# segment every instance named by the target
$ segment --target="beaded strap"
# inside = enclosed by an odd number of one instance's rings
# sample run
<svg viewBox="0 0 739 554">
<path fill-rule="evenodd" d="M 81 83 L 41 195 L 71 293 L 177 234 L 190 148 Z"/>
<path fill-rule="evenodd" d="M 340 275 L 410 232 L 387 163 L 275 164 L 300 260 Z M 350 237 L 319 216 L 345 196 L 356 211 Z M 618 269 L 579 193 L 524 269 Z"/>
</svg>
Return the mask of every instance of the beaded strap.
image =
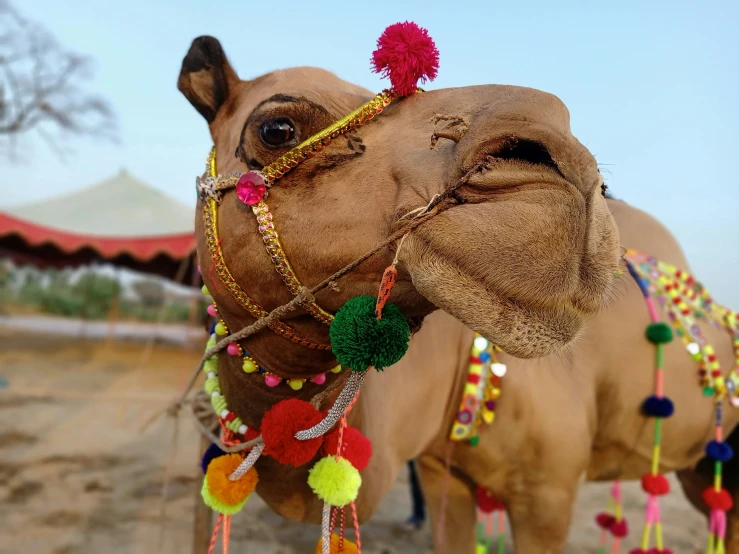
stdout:
<svg viewBox="0 0 739 554">
<path fill-rule="evenodd" d="M 234 299 L 256 319 L 260 319 L 269 315 L 266 311 L 249 297 L 240 287 L 229 270 L 222 255 L 217 230 L 217 203 L 211 199 L 206 204 L 203 209 L 203 216 L 206 240 L 216 273 Z M 332 346 L 315 342 L 305 337 L 283 322 L 278 321 L 270 324 L 270 328 L 277 333 L 292 342 L 312 349 L 323 350 L 330 350 Z"/>
<path fill-rule="evenodd" d="M 292 149 L 261 170 L 267 182 L 267 186 L 270 186 L 276 181 L 302 162 L 318 153 L 334 139 L 362 125 L 382 112 L 384 108 L 397 98 L 396 94 L 386 90 L 378 94 L 370 101 Z M 234 187 L 241 176 L 240 172 L 218 177 L 216 189 L 220 191 Z M 213 164 L 209 163 L 209 167 L 212 171 L 211 175 L 215 175 Z M 213 150 L 210 156 L 214 156 Z"/>
<path fill-rule="evenodd" d="M 265 244 L 268 253 L 278 273 L 293 296 L 297 296 L 303 286 L 296 276 L 283 249 L 273 223 L 273 218 L 266 203 L 262 201 L 251 207 L 257 219 L 259 232 Z M 320 322 L 329 325 L 335 317 L 322 309 L 314 302 L 305 302 L 300 305 Z"/>
</svg>

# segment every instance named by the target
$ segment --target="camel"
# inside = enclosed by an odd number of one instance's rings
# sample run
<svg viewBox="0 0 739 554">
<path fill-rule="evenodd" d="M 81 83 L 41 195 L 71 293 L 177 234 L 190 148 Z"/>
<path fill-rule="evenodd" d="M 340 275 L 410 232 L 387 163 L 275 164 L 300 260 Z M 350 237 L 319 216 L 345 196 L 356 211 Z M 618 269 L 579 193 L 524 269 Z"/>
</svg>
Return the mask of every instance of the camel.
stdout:
<svg viewBox="0 0 739 554">
<path fill-rule="evenodd" d="M 689 265 L 673 235 L 651 216 L 620 201 L 607 199 L 595 157 L 571 135 L 567 107 L 551 94 L 524 87 L 489 85 L 424 92 L 391 104 L 376 120 L 341 138 L 284 177 L 269 193 L 269 204 L 291 265 L 304 284 L 316 284 L 376 245 L 478 161 L 490 156 L 495 164 L 478 172 L 454 193 L 458 204 L 409 233 L 399 253 L 396 246 L 383 250 L 316 297 L 320 308 L 334 313 L 351 297 L 376 294 L 381 273 L 397 253 L 399 276 L 391 298 L 408 319 L 414 332 L 407 354 L 398 364 L 368 376 L 348 421 L 372 441 L 373 452 L 357 502 L 360 521 L 370 519 L 406 461 L 416 457 L 433 527 L 444 526 L 435 543 L 436 552 L 473 553 L 475 549 L 475 485 L 483 485 L 505 504 L 518 554 L 563 553 L 575 498 L 583 480 L 636 479 L 649 470 L 652 424 L 640 414 L 640 404 L 652 389 L 654 348 L 643 338 L 648 319 L 643 299 L 628 275 L 619 274 L 622 246 L 638 249 L 689 271 Z M 251 80 L 240 80 L 216 38 L 197 37 L 183 61 L 177 87 L 206 120 L 217 154 L 217 173 L 257 170 L 374 96 L 324 69 L 304 67 L 275 71 Z M 662 469 L 677 472 L 689 498 L 701 509 L 700 490 L 711 479 L 699 470 L 704 444 L 711 438 L 712 404 L 698 388 L 695 365 L 676 341 L 666 347 L 666 393 L 674 400 L 677 413 L 664 424 Z M 265 251 L 253 214 L 230 190 L 217 210 L 223 255 L 238 283 L 259 304 L 270 309 L 292 300 Z M 504 350 L 500 357 L 509 367 L 494 423 L 482 429 L 478 447 L 458 443 L 451 451 L 448 438 L 465 379 L 474 330 Z M 266 386 L 260 376 L 243 372 L 239 360 L 222 352 L 219 363 L 223 392 L 232 410 L 250 427 L 259 428 L 264 412 L 283 398 L 311 399 L 319 387 L 311 383 L 299 390 Z M 256 493 L 278 514 L 295 521 L 320 522 L 321 504 L 305 482 L 310 464 L 293 469 L 265 456 L 256 463 L 260 478 Z M 242 342 L 259 365 L 284 378 L 300 378 L 327 371 L 337 363 L 330 351 L 304 348 L 266 329 Z M 195 225 L 203 278 L 230 329 L 239 329 L 254 322 L 207 269 L 211 265 L 199 200 Z M 302 309 L 282 320 L 316 342 L 328 342 L 328 328 Z M 726 366 L 732 355 L 729 337 L 707 325 L 703 331 Z M 739 554 L 739 511 L 730 511 L 728 553 Z M 440 512 L 447 454 L 451 461 L 445 517 Z M 729 432 L 739 424 L 739 409 L 726 409 L 724 425 Z M 727 486 L 739 492 L 738 472 L 726 467 Z M 739 448 L 739 428 L 728 439 Z M 330 407 L 335 392 L 320 409 Z M 343 372 L 328 379 L 345 379 Z"/>
</svg>

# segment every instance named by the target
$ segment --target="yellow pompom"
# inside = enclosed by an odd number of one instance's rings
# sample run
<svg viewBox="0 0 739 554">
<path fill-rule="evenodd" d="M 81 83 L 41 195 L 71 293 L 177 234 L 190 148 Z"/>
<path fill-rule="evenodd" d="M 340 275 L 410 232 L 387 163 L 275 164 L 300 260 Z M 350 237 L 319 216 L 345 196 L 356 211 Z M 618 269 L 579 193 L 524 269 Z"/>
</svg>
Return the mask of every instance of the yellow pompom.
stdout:
<svg viewBox="0 0 739 554">
<path fill-rule="evenodd" d="M 343 547 L 340 549 L 340 536 L 334 532 L 331 537 L 330 550 L 331 554 L 357 554 L 357 548 L 355 544 L 345 538 L 343 542 Z M 322 537 L 318 542 L 316 550 L 316 554 L 322 554 Z"/>
<path fill-rule="evenodd" d="M 242 364 L 242 368 L 244 372 L 249 373 L 254 373 L 258 368 L 256 363 L 250 358 L 244 358 L 244 360 Z"/>
<path fill-rule="evenodd" d="M 228 331 L 226 325 L 221 321 L 219 321 L 215 326 L 215 333 L 220 336 L 226 335 Z"/>
<path fill-rule="evenodd" d="M 205 295 L 209 295 L 209 291 L 206 285 L 203 285 L 201 288 L 202 293 Z"/>
<path fill-rule="evenodd" d="M 311 488 L 320 499 L 333 506 L 344 506 L 355 500 L 362 482 L 361 476 L 358 470 L 346 459 L 329 456 L 318 461 L 309 472 L 308 483 Z"/>
<path fill-rule="evenodd" d="M 232 481 L 228 478 L 243 460 L 238 454 L 233 453 L 215 458 L 208 464 L 203 490 L 203 497 L 206 504 L 215 510 L 228 515 L 239 511 L 255 488 L 258 481 L 258 475 L 255 468 L 251 468 L 238 480 Z"/>
<path fill-rule="evenodd" d="M 291 389 L 296 391 L 302 389 L 304 381 L 300 379 L 291 379 L 287 381 L 287 383 Z"/>
</svg>

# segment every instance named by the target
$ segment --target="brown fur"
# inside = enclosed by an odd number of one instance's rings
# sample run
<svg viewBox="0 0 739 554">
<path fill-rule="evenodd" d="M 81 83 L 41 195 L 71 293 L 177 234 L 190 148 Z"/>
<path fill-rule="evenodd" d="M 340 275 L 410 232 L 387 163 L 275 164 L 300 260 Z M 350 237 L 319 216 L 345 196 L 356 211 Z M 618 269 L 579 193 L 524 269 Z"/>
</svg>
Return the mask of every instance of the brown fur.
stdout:
<svg viewBox="0 0 739 554">
<path fill-rule="evenodd" d="M 432 518 L 436 523 L 448 432 L 458 405 L 472 336 L 471 326 L 505 349 L 510 369 L 495 423 L 483 431 L 479 448 L 459 444 L 454 451 L 446 536 L 455 553 L 474 552 L 473 482 L 488 487 L 507 504 L 518 553 L 562 552 L 579 480 L 611 477 L 636 478 L 648 468 L 652 427 L 639 414 L 639 404 L 651 389 L 653 352 L 642 336 L 648 318 L 637 288 L 627 279 L 615 280 L 620 242 L 688 268 L 673 237 L 650 217 L 624 204 L 604 200 L 595 159 L 570 133 L 568 111 L 556 97 L 536 90 L 505 86 L 482 86 L 429 92 L 399 101 L 348 140 L 336 140 L 325 152 L 295 169 L 272 189 L 269 201 L 287 255 L 304 285 L 314 285 L 379 243 L 398 227 L 401 216 L 425 204 L 486 156 L 495 163 L 454 193 L 460 204 L 429 221 L 409 235 L 400 254 L 400 275 L 391 299 L 415 322 L 428 315 L 403 361 L 383 373 L 370 375 L 351 419 L 373 442 L 374 452 L 357 505 L 363 520 L 372 515 L 404 462 L 417 456 Z M 183 65 L 178 86 L 209 122 L 221 173 L 262 166 L 370 98 L 372 94 L 317 68 L 280 70 L 251 81 L 238 81 L 214 38 L 196 39 Z M 229 192 L 218 210 L 225 259 L 242 287 L 268 310 L 292 299 L 264 251 L 252 213 Z M 664 467 L 689 471 L 701 454 L 690 447 L 709 438 L 711 410 L 695 384 L 694 368 L 678 344 L 667 349 L 667 392 L 676 401 L 678 413 L 664 425 Z M 296 394 L 287 387 L 266 388 L 258 375 L 243 374 L 235 360 L 223 355 L 221 376 L 228 403 L 250 425 L 259 425 L 265 410 L 284 397 L 312 397 L 319 388 L 310 383 Z M 258 493 L 279 513 L 291 519 L 317 521 L 321 506 L 305 484 L 307 468 L 289 469 L 263 458 Z M 245 346 L 260 364 L 284 376 L 310 375 L 334 366 L 332 355 L 300 348 L 267 331 L 247 340 Z M 395 253 L 388 251 L 374 257 L 318 297 L 319 305 L 334 312 L 350 297 L 376 293 L 380 275 Z M 278 150 L 260 143 L 258 129 L 263 120 L 288 117 L 297 131 L 292 143 Z M 229 328 L 236 330 L 253 321 L 203 272 Z M 315 340 L 328 341 L 327 329 L 303 312 L 285 320 Z M 437 128 L 438 114 L 452 114 L 467 127 L 453 132 Z M 706 328 L 722 359 L 731 359 L 727 339 Z M 201 267 L 209 267 L 199 216 L 197 226 Z M 726 416 L 729 429 L 737 422 L 735 410 Z M 449 138 L 428 148 L 430 137 Z"/>
</svg>

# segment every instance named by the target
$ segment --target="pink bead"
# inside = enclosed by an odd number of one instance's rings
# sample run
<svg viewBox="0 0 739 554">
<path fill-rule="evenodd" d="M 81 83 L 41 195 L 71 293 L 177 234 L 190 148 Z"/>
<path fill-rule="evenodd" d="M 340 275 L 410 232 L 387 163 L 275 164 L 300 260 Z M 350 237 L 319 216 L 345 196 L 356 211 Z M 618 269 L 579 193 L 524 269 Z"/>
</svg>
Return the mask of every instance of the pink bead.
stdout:
<svg viewBox="0 0 739 554">
<path fill-rule="evenodd" d="M 216 310 L 215 305 L 212 304 L 207 307 L 207 312 L 210 316 L 215 317 L 216 315 Z"/>
<path fill-rule="evenodd" d="M 228 344 L 227 349 L 228 354 L 235 356 L 239 355 L 239 347 L 237 343 L 233 342 Z"/>
<path fill-rule="evenodd" d="M 241 175 L 236 184 L 236 190 L 238 198 L 247 205 L 251 206 L 259 203 L 264 198 L 266 191 L 265 181 L 262 175 L 255 171 L 250 171 Z"/>
<path fill-rule="evenodd" d="M 274 375 L 268 375 L 266 376 L 265 377 L 265 384 L 269 387 L 273 387 L 277 386 L 280 382 L 280 378 Z"/>
<path fill-rule="evenodd" d="M 313 382 L 318 385 L 321 385 L 325 383 L 326 379 L 326 375 L 327 374 L 323 373 L 318 375 L 313 378 Z"/>
</svg>

